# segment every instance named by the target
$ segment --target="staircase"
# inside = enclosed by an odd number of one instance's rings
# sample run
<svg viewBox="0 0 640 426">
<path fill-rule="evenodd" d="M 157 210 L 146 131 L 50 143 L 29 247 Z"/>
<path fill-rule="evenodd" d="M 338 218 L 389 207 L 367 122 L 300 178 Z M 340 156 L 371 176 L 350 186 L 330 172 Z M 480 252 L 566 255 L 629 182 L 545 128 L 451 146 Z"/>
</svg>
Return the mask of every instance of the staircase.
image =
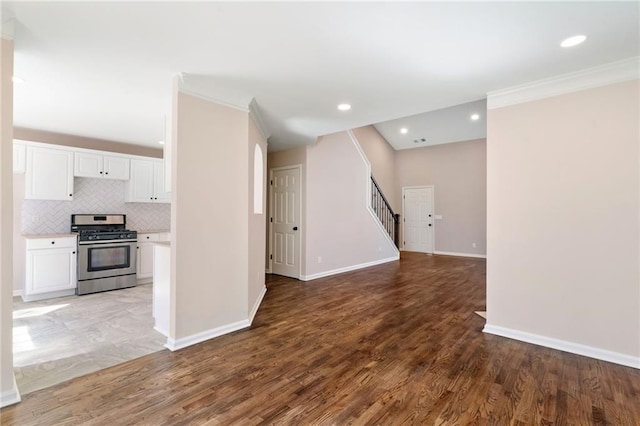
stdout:
<svg viewBox="0 0 640 426">
<path fill-rule="evenodd" d="M 384 195 L 374 177 L 371 176 L 372 185 L 371 188 L 371 205 L 379 220 L 395 244 L 399 249 L 399 214 L 394 213 L 388 201 Z"/>
</svg>

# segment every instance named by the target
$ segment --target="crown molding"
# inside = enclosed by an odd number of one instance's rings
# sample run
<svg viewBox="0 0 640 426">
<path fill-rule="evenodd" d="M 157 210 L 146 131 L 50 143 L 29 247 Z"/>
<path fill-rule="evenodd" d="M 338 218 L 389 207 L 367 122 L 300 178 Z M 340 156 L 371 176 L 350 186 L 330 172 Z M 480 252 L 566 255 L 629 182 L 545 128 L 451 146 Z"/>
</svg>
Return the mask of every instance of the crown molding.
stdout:
<svg viewBox="0 0 640 426">
<path fill-rule="evenodd" d="M 260 112 L 260 109 L 254 97 L 250 102 L 248 106 L 249 111 L 261 135 L 266 142 L 270 136 L 270 132 L 264 122 L 264 120 Z"/>
<path fill-rule="evenodd" d="M 487 93 L 487 109 L 494 109 L 537 100 L 606 85 L 628 81 L 640 78 L 640 57 L 634 57 L 586 69 L 539 80 L 524 84 Z"/>
<path fill-rule="evenodd" d="M 226 101 L 222 99 L 214 97 L 182 87 L 179 87 L 178 90 L 181 93 L 202 99 L 208 101 L 239 110 L 249 113 L 250 111 L 248 105 L 243 105 Z"/>
<path fill-rule="evenodd" d="M 230 102 L 184 88 L 178 88 L 178 92 L 191 96 L 231 108 L 233 108 L 249 114 L 253 119 L 259 132 L 265 141 L 266 143 L 270 135 L 270 133 L 265 124 L 254 98 L 248 105 L 244 105 Z"/>
<path fill-rule="evenodd" d="M 204 90 L 200 90 L 192 84 L 189 84 L 184 73 L 178 73 L 174 78 L 174 83 L 177 87 L 177 91 L 184 94 L 192 96 L 221 105 L 249 113 L 266 143 L 270 135 L 270 132 L 260 111 L 260 108 L 255 98 L 251 98 L 251 100 L 245 104 L 244 102 L 231 101 L 220 97 L 212 96 Z"/>
<path fill-rule="evenodd" d="M 202 82 L 195 81 L 189 73 L 180 72 L 177 76 L 177 81 L 178 91 L 182 93 L 225 106 L 246 112 L 250 112 L 249 105 L 253 99 L 243 94 L 235 93 L 228 93 L 225 95 L 215 94 L 205 83 L 203 86 Z"/>
</svg>

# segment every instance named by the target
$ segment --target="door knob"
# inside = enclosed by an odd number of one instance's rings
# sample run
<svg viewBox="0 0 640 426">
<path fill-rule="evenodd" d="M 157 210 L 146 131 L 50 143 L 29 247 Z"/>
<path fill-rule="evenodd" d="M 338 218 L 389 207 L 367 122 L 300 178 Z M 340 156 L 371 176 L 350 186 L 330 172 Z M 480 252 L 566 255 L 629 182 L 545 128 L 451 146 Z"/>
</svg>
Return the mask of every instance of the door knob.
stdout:
<svg viewBox="0 0 640 426">
<path fill-rule="evenodd" d="M 298 229 L 298 227 L 296 226 L 292 228 L 294 229 L 292 230 L 297 231 Z"/>
</svg>

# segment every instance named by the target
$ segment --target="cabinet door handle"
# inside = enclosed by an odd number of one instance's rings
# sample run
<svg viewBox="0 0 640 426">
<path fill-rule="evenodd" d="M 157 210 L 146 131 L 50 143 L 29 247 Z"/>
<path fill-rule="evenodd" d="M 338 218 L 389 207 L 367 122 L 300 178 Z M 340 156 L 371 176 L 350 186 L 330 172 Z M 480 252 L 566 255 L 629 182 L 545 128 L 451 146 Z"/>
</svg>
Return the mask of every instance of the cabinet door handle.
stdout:
<svg viewBox="0 0 640 426">
<path fill-rule="evenodd" d="M 76 254 L 76 251 L 73 251 L 72 254 Z"/>
<path fill-rule="evenodd" d="M 55 244 L 55 241 L 52 241 L 51 244 Z"/>
<path fill-rule="evenodd" d="M 98 173 L 103 174 L 103 172 L 101 171 Z"/>
<path fill-rule="evenodd" d="M 72 197 L 72 194 L 69 194 L 70 197 Z"/>
<path fill-rule="evenodd" d="M 107 175 L 110 173 L 106 172 L 104 173 Z"/>
</svg>

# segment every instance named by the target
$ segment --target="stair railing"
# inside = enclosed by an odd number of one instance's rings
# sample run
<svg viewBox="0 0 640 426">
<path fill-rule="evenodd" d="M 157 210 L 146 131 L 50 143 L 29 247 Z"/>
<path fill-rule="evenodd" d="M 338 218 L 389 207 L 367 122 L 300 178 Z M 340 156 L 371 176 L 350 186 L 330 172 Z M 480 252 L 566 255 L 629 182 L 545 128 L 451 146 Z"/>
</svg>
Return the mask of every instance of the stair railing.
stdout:
<svg viewBox="0 0 640 426">
<path fill-rule="evenodd" d="M 381 223 L 397 247 L 399 247 L 399 219 L 400 215 L 395 213 L 380 188 L 374 177 L 371 176 L 372 185 L 371 198 L 371 205 Z"/>
</svg>

